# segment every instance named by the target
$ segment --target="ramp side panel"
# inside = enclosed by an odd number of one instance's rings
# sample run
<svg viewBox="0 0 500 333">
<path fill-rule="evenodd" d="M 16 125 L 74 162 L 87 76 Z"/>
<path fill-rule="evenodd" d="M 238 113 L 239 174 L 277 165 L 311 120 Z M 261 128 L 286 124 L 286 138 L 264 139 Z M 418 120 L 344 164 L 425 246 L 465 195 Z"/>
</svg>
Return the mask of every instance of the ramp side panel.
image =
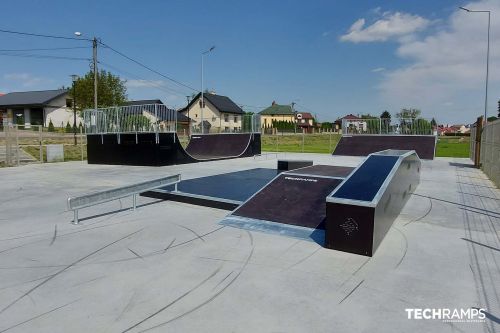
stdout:
<svg viewBox="0 0 500 333">
<path fill-rule="evenodd" d="M 366 156 L 375 152 L 389 149 L 404 150 L 415 150 L 421 159 L 434 159 L 436 140 L 436 136 L 426 135 L 354 135 L 350 136 L 342 136 L 332 155 L 361 156 Z"/>
<path fill-rule="evenodd" d="M 334 188 L 340 184 L 341 179 L 290 175 L 282 174 L 234 212 L 232 215 L 249 218 L 312 228 L 323 228 L 324 221 L 326 216 L 326 207 L 325 198 Z"/>
<path fill-rule="evenodd" d="M 216 158 L 237 157 L 247 154 L 249 149 L 253 153 L 253 146 L 252 144 L 253 134 L 206 134 L 202 135 L 192 135 L 189 143 L 185 151 L 190 155 L 198 159 L 211 159 Z"/>
<path fill-rule="evenodd" d="M 373 255 L 409 198 L 419 184 L 421 163 L 415 152 L 407 152 L 395 161 L 391 170 L 386 176 L 382 173 L 372 173 L 369 168 L 359 167 L 332 196 L 327 198 L 327 217 L 325 225 L 325 246 L 332 249 L 369 256 Z M 366 201 L 361 200 L 355 191 L 350 198 L 347 191 L 346 195 L 338 196 L 341 189 L 354 187 L 354 185 L 368 188 L 373 185 L 378 190 L 374 196 L 371 192 Z M 363 163 L 368 163 L 372 159 L 383 159 L 390 156 L 378 155 L 372 155 Z M 377 178 L 374 183 L 370 183 L 370 177 Z M 357 173 L 363 173 L 362 177 L 355 177 Z M 350 179 L 353 179 L 353 186 L 349 186 Z M 360 183 L 358 179 L 364 179 L 366 183 Z"/>
</svg>

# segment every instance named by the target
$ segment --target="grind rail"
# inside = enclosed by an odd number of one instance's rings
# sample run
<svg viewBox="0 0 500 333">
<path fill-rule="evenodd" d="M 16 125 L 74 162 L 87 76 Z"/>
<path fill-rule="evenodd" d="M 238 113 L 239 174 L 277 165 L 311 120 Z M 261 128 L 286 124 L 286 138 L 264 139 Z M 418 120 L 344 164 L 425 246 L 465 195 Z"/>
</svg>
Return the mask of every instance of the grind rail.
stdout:
<svg viewBox="0 0 500 333">
<path fill-rule="evenodd" d="M 132 196 L 133 200 L 133 210 L 136 210 L 136 198 L 137 194 L 155 189 L 161 187 L 172 185 L 175 185 L 175 191 L 177 191 L 177 185 L 181 180 L 181 175 L 179 174 L 169 176 L 133 184 L 125 186 L 97 192 L 74 197 L 67 198 L 67 205 L 69 210 L 73 210 L 74 216 L 73 224 L 77 225 L 79 224 L 78 217 L 78 210 L 80 209 L 107 202 L 120 199 L 125 197 Z"/>
</svg>

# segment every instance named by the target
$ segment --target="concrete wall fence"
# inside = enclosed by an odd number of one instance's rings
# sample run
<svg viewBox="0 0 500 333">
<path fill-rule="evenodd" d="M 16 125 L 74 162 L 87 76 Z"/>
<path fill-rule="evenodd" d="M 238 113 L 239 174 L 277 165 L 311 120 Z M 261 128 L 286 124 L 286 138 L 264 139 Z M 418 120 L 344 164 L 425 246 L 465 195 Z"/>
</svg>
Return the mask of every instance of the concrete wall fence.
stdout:
<svg viewBox="0 0 500 333">
<path fill-rule="evenodd" d="M 494 121 L 487 124 L 483 129 L 481 136 L 481 141 L 480 160 L 484 173 L 500 188 L 500 119 Z"/>
</svg>

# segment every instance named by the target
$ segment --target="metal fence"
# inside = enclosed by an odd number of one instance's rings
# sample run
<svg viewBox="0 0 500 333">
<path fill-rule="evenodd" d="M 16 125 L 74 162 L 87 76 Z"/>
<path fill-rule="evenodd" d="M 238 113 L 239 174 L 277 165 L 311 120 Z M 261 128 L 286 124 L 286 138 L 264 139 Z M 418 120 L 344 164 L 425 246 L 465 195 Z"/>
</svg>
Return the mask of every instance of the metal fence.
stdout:
<svg viewBox="0 0 500 333">
<path fill-rule="evenodd" d="M 434 133 L 431 123 L 429 120 L 421 118 L 400 118 L 396 119 L 384 118 L 371 118 L 367 119 L 342 119 L 342 134 L 352 135 L 355 134 L 376 134 L 399 135 L 433 135 Z"/>
<path fill-rule="evenodd" d="M 495 121 L 488 123 L 483 129 L 481 136 L 481 141 L 480 160 L 482 168 L 485 173 L 496 185 L 500 187 L 500 119 Z"/>
<path fill-rule="evenodd" d="M 202 121 L 191 120 L 190 132 L 193 134 L 228 133 L 260 133 L 260 115 L 254 114 L 222 114 L 222 116 L 214 116 L 206 118 Z"/>
<path fill-rule="evenodd" d="M 50 128 L 37 125 L 7 125 L 5 126 L 0 126 L 0 166 L 17 166 L 32 163 L 42 163 L 54 161 L 81 161 L 86 159 L 86 138 L 81 127 L 76 128 L 76 136 L 73 132 L 74 129 L 70 127 L 56 128 Z M 58 148 L 63 153 L 57 158 L 52 158 L 53 148 Z"/>
<path fill-rule="evenodd" d="M 143 105 L 122 106 L 94 109 L 87 109 L 83 111 L 84 128 L 86 134 L 101 134 L 124 133 L 132 133 L 151 132 L 158 133 L 175 132 L 177 129 L 178 116 L 176 111 L 168 108 L 162 104 L 147 104 Z"/>
<path fill-rule="evenodd" d="M 145 105 L 124 106 L 94 109 L 87 109 L 83 111 L 84 126 L 84 130 L 86 134 L 150 133 L 172 133 L 177 132 L 182 135 L 188 135 L 194 133 L 198 134 L 203 133 L 207 134 L 212 133 L 251 133 L 260 131 L 260 115 L 236 114 L 223 114 L 219 117 L 214 116 L 198 121 L 180 114 L 175 110 L 167 108 L 164 104 L 147 104 Z"/>
</svg>

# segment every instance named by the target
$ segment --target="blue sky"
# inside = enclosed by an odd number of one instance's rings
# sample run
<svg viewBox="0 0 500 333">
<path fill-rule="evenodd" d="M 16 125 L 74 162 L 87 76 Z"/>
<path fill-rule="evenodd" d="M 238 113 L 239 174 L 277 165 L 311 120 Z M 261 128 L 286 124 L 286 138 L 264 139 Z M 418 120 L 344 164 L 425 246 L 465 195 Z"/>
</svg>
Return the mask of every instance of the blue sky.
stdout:
<svg viewBox="0 0 500 333">
<path fill-rule="evenodd" d="M 200 52 L 215 44 L 217 48 L 205 58 L 205 87 L 230 97 L 249 111 L 258 111 L 275 101 L 281 104 L 296 102 L 298 110 L 312 112 L 322 121 L 330 121 L 349 113 L 378 115 L 387 108 L 393 114 L 403 107 L 421 108 L 424 117 L 436 117 L 440 122 L 451 123 L 471 122 L 484 111 L 484 88 L 486 40 L 486 16 L 459 11 L 458 6 L 492 10 L 489 114 L 496 114 L 496 102 L 500 96 L 500 51 L 496 47 L 500 41 L 500 3 L 494 0 L 468 1 L 224 1 L 199 2 L 195 1 L 20 1 L 3 3 L 0 29 L 69 36 L 76 30 L 87 36 L 98 36 L 104 43 L 193 88 L 200 89 Z M 70 85 L 69 74 L 85 74 L 89 67 L 88 61 L 38 58 L 6 55 L 11 51 L 0 51 L 0 92 L 51 89 Z M 106 49 L 99 48 L 100 66 L 127 79 L 129 99 L 161 98 L 168 106 L 182 107 L 192 90 L 171 82 L 138 66 Z M 91 48 L 88 42 L 25 37 L 0 33 L 0 50 L 39 48 L 83 47 L 69 50 L 31 51 L 26 53 L 82 58 L 91 58 Z"/>
</svg>

